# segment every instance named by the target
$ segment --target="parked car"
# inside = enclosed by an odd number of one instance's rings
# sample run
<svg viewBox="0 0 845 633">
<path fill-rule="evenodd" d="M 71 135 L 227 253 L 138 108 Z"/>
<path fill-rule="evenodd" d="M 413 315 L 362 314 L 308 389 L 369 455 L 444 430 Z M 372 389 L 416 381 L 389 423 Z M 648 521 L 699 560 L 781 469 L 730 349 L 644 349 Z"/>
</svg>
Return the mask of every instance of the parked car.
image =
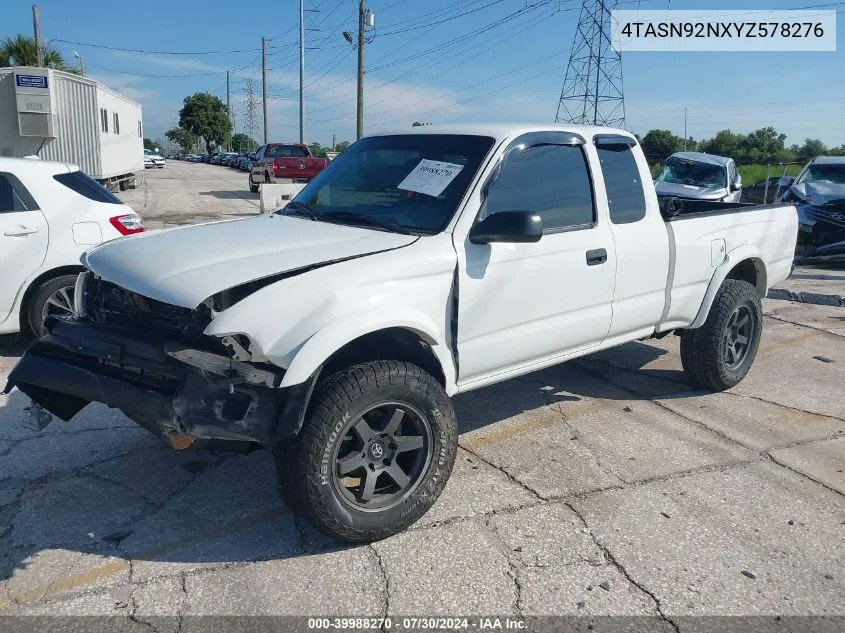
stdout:
<svg viewBox="0 0 845 633">
<path fill-rule="evenodd" d="M 741 199 L 742 183 L 734 161 L 730 158 L 698 152 L 678 152 L 673 154 L 664 161 L 660 173 L 655 179 L 655 188 L 658 196 L 668 196 L 686 199 L 713 200 L 728 202 L 737 202 Z"/>
<path fill-rule="evenodd" d="M 773 176 L 748 186 L 743 186 L 741 202 L 766 204 L 775 202 L 780 196 L 784 192 L 789 188 L 794 180 L 794 177 L 781 177 Z"/>
<path fill-rule="evenodd" d="M 144 164 L 145 168 L 149 167 L 164 168 L 166 164 L 166 159 L 159 154 L 147 149 L 144 149 Z"/>
<path fill-rule="evenodd" d="M 77 319 L 48 321 L 49 335 L 27 351 L 10 374 L 7 390 L 15 386 L 34 400 L 32 410 L 68 419 L 93 400 L 115 407 L 177 449 L 216 445 L 273 446 L 283 496 L 324 531 L 346 541 L 365 542 L 386 537 L 412 525 L 432 506 L 445 485 L 456 457 L 458 430 L 450 397 L 626 342 L 679 333 L 682 365 L 691 384 L 717 392 L 737 385 L 752 367 L 764 325 L 760 298 L 790 273 L 798 224 L 794 206 L 785 204 L 686 214 L 656 196 L 643 151 L 629 132 L 596 127 L 467 125 L 365 137 L 351 145 L 279 212 L 129 237 L 88 251 L 78 286 Z"/>
<path fill-rule="evenodd" d="M 796 263 L 806 263 L 845 262 L 845 157 L 831 156 L 819 156 L 809 162 L 785 193 L 781 194 L 781 201 L 795 204 L 798 211 L 799 222 L 798 243 L 796 251 Z"/>
<path fill-rule="evenodd" d="M 68 316 L 74 309 L 74 288 L 78 274 L 83 269 L 78 260 L 85 250 L 103 242 L 142 231 L 143 227 L 137 214 L 101 185 L 73 165 L 40 160 L 0 158 L 0 271 L 0 333 L 12 333 L 28 329 L 41 335 L 43 320 L 50 315 Z"/>
<path fill-rule="evenodd" d="M 314 157 L 308 145 L 298 144 L 272 143 L 258 148 L 250 169 L 249 184 L 250 191 L 256 194 L 260 183 L 272 183 L 279 179 L 289 179 L 295 182 L 308 182 L 323 170 L 329 162 L 325 159 Z"/>
<path fill-rule="evenodd" d="M 249 154 L 244 154 L 239 158 L 237 166 L 240 170 L 245 171 L 249 171 L 251 167 L 251 159 Z"/>
</svg>

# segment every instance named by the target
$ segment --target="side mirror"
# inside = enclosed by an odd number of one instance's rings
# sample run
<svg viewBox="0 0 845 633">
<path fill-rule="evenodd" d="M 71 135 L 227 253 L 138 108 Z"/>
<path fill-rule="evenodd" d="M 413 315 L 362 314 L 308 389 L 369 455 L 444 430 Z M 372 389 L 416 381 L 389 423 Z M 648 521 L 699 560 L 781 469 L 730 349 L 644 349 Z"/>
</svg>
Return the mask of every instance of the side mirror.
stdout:
<svg viewBox="0 0 845 633">
<path fill-rule="evenodd" d="M 535 213 L 524 211 L 509 211 L 491 214 L 473 226 L 469 234 L 470 243 L 483 244 L 495 242 L 518 243 L 530 243 L 541 240 L 543 230 L 541 217 Z"/>
<path fill-rule="evenodd" d="M 742 188 L 742 184 L 741 179 L 740 180 L 739 178 L 732 183 L 731 182 L 730 190 L 734 192 L 738 191 Z"/>
</svg>

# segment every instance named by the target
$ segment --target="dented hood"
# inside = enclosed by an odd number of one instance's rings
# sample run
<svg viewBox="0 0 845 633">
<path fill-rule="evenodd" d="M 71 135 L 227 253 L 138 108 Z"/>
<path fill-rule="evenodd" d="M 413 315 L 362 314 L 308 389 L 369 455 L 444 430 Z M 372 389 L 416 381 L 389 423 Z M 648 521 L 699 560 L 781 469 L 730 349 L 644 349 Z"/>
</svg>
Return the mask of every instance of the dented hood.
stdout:
<svg viewBox="0 0 845 633">
<path fill-rule="evenodd" d="M 798 197 L 812 205 L 823 205 L 838 202 L 845 200 L 845 185 L 833 183 L 814 183 L 802 182 L 791 187 L 792 190 Z"/>
<path fill-rule="evenodd" d="M 243 283 L 312 266 L 406 246 L 418 238 L 413 236 L 272 214 L 248 219 L 217 222 L 143 233 L 103 244 L 83 254 L 82 263 L 95 274 L 122 287 L 147 297 L 178 306 L 193 308 L 214 294 Z"/>
<path fill-rule="evenodd" d="M 676 183 L 672 183 L 657 181 L 655 183 L 655 189 L 658 196 L 688 198 L 706 200 L 717 200 L 724 197 L 730 193 L 725 187 L 706 187 Z"/>
</svg>

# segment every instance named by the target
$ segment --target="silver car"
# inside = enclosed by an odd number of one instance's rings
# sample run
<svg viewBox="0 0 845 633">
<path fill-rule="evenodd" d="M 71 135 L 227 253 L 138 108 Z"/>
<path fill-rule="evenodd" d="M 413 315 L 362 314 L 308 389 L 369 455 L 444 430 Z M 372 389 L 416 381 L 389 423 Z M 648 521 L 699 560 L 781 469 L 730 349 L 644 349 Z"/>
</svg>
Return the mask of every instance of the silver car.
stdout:
<svg viewBox="0 0 845 633">
<path fill-rule="evenodd" d="M 664 161 L 660 174 L 655 179 L 655 188 L 658 196 L 712 201 L 739 202 L 741 197 L 742 189 L 741 177 L 738 173 L 734 159 L 700 152 L 676 152 Z"/>
</svg>

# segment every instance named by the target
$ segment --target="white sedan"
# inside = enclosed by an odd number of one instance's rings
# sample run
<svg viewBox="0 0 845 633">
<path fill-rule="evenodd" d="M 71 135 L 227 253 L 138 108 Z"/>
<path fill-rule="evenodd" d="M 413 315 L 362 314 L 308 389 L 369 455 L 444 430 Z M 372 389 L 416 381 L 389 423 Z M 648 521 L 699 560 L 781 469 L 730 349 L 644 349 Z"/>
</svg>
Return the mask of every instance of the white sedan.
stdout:
<svg viewBox="0 0 845 633">
<path fill-rule="evenodd" d="M 145 168 L 151 168 L 155 167 L 160 168 L 164 168 L 166 164 L 166 161 L 164 157 L 150 150 L 144 149 L 144 164 Z"/>
<path fill-rule="evenodd" d="M 80 263 L 81 254 L 93 246 L 126 235 L 143 231 L 143 226 L 137 214 L 101 185 L 73 165 L 37 160 L 0 157 L 0 271 L 0 335 L 29 329 L 37 335 L 41 334 L 43 322 L 48 315 L 66 316 L 74 312 L 73 296 L 76 278 L 83 269 Z"/>
</svg>

